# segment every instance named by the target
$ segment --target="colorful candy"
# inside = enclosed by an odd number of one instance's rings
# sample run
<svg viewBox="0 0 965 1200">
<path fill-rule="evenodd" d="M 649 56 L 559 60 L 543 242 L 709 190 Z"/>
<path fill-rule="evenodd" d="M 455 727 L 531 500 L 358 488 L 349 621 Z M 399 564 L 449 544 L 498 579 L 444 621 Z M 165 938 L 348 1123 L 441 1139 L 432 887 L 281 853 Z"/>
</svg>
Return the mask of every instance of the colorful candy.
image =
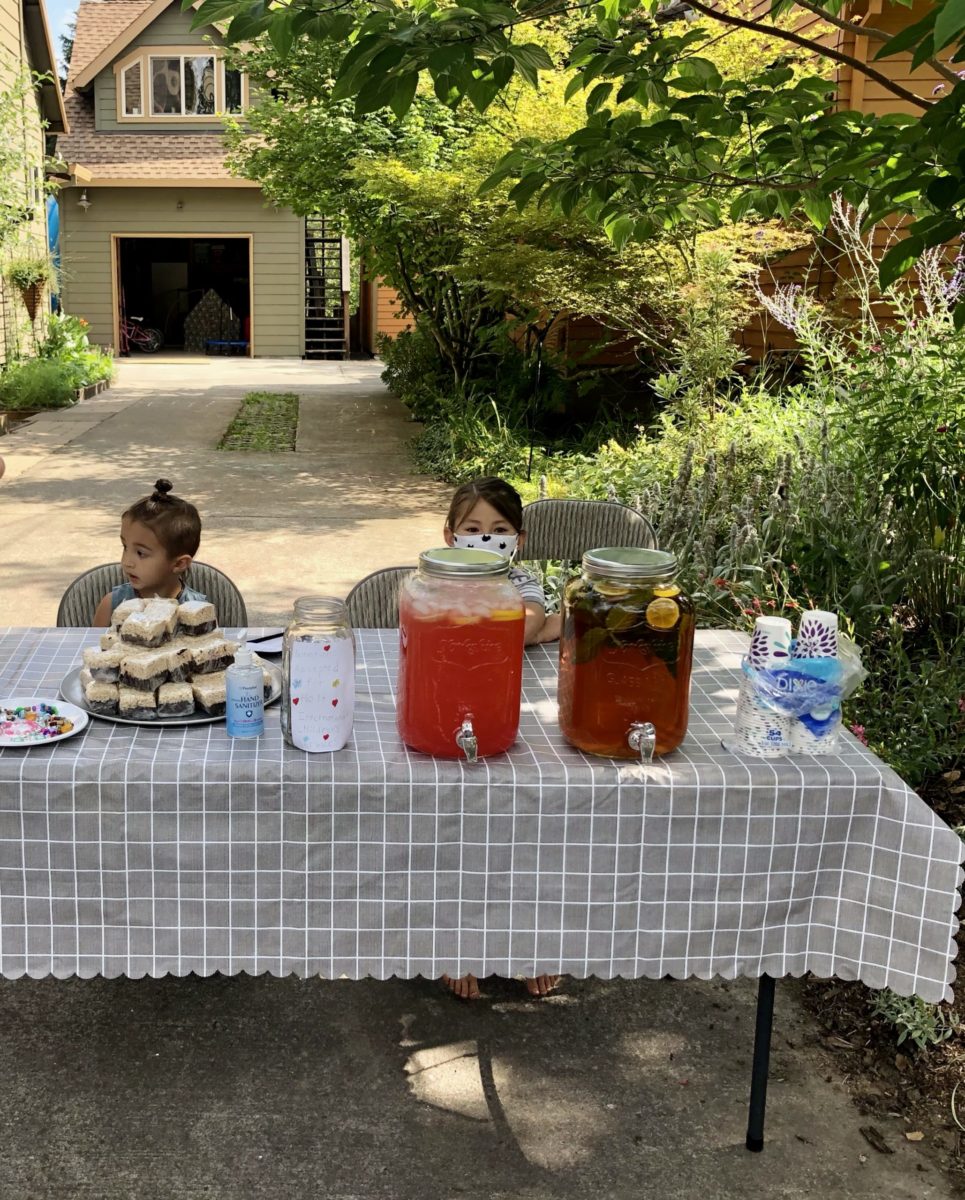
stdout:
<svg viewBox="0 0 965 1200">
<path fill-rule="evenodd" d="M 45 704 L 13 707 L 0 707 L 0 743 L 17 744 L 40 742 L 71 732 L 75 725 L 67 718 L 59 715 L 56 706 Z"/>
</svg>

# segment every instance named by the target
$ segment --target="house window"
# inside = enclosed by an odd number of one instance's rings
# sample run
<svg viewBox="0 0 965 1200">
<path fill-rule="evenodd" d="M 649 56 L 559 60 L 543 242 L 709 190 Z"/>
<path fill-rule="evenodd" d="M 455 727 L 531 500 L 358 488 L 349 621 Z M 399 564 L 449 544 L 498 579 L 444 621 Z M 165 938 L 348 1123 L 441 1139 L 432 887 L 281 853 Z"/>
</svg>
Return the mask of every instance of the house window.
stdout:
<svg viewBox="0 0 965 1200">
<path fill-rule="evenodd" d="M 125 116 L 135 117 L 141 116 L 143 111 L 142 88 L 142 67 L 140 61 L 136 61 L 123 70 L 121 90 L 123 99 L 123 110 Z"/>
<path fill-rule="evenodd" d="M 192 56 L 150 57 L 150 72 L 153 115 L 194 116 L 213 115 L 215 111 L 215 60 L 211 55 Z"/>
<path fill-rule="evenodd" d="M 228 113 L 240 113 L 242 109 L 242 82 L 240 70 L 223 67 L 224 89 L 224 111 Z"/>
</svg>

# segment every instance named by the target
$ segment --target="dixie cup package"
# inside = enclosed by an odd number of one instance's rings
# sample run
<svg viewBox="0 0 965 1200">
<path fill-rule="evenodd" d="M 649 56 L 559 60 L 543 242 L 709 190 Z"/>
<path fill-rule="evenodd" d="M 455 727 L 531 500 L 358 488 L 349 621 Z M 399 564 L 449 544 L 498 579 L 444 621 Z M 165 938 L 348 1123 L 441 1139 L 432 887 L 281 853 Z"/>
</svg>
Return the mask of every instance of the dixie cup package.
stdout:
<svg viewBox="0 0 965 1200">
<path fill-rule="evenodd" d="M 853 692 L 866 676 L 856 645 L 839 631 L 836 613 L 812 609 L 802 615 L 796 639 L 792 635 L 791 621 L 778 617 L 760 617 L 756 621 L 748 653 L 742 660 L 742 674 L 733 736 L 724 741 L 725 747 L 739 754 L 771 758 L 792 754 L 828 754 L 836 752 L 841 724 L 841 702 Z"/>
</svg>

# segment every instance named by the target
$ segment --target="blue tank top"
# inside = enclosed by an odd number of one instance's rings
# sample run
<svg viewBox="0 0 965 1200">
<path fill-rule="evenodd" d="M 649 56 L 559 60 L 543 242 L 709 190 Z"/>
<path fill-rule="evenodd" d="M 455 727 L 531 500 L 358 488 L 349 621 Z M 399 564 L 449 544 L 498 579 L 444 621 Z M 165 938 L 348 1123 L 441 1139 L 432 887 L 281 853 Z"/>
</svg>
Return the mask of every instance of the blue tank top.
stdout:
<svg viewBox="0 0 965 1200">
<path fill-rule="evenodd" d="M 113 588 L 111 592 L 111 613 L 123 602 L 137 598 L 133 586 L 128 583 L 124 583 Z M 177 598 L 178 603 L 189 601 L 208 601 L 206 595 L 183 584 L 182 590 Z"/>
</svg>

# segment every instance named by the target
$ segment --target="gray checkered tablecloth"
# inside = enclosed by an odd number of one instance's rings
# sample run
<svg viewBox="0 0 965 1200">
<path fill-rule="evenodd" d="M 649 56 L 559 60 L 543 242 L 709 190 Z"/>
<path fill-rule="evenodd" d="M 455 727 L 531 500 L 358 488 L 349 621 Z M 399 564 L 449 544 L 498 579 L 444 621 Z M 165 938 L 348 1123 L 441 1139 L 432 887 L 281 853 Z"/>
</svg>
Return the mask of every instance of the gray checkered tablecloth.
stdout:
<svg viewBox="0 0 965 1200">
<path fill-rule="evenodd" d="M 835 758 L 743 760 L 721 749 L 736 703 L 741 634 L 708 631 L 697 634 L 690 731 L 680 751 L 650 767 L 586 757 L 565 744 L 555 720 L 556 648 L 527 652 L 520 738 L 510 753 L 470 766 L 411 753 L 399 741 L 394 726 L 395 631 L 360 631 L 356 723 L 349 747 L 334 755 L 305 755 L 282 743 L 277 706 L 268 710 L 266 735 L 254 742 L 228 739 L 223 723 L 160 730 L 92 720 L 86 732 L 54 745 L 0 751 L 0 972 L 5 976 L 129 976 L 246 971 L 331 977 L 568 973 L 606 977 L 834 975 L 934 1001 L 950 999 L 963 843 L 896 775 L 849 735 Z M 88 630 L 0 630 L 0 696 L 52 695 L 93 635 Z"/>
</svg>

